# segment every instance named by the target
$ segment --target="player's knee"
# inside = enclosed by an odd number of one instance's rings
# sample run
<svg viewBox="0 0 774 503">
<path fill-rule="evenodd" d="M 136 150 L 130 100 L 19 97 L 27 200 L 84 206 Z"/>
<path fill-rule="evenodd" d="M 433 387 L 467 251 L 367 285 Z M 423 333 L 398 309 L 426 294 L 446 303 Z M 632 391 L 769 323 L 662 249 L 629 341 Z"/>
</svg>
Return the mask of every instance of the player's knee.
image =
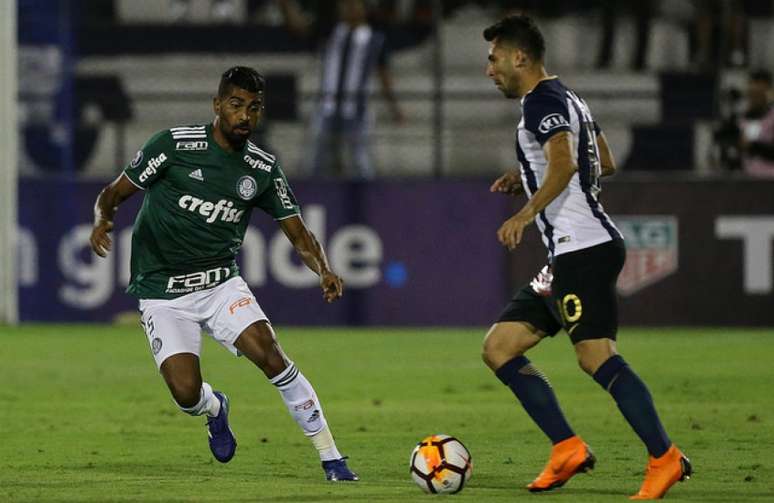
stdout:
<svg viewBox="0 0 774 503">
<path fill-rule="evenodd" d="M 491 330 L 486 336 L 483 342 L 481 355 L 482 359 L 487 366 L 494 369 L 495 362 L 499 359 L 497 358 L 501 351 L 498 347 L 498 343 L 493 332 Z"/>
<path fill-rule="evenodd" d="M 186 388 L 187 389 L 173 389 L 172 394 L 175 401 L 180 408 L 184 410 L 194 408 L 199 403 L 201 396 L 198 390 L 195 393 Z"/>
<path fill-rule="evenodd" d="M 237 348 L 243 353 L 270 378 L 279 374 L 286 368 L 286 362 L 276 342 L 276 339 L 272 329 L 266 322 L 259 322 L 252 325 L 246 329 L 235 344 Z"/>
<path fill-rule="evenodd" d="M 486 365 L 493 370 L 495 370 L 511 359 L 523 355 L 529 347 L 519 343 L 518 339 L 493 327 L 487 334 L 483 343 L 482 354 L 482 358 Z"/>
<path fill-rule="evenodd" d="M 579 341 L 575 346 L 576 354 L 580 368 L 589 375 L 593 376 L 602 364 L 610 358 L 617 354 L 614 341 L 604 338 Z"/>
<path fill-rule="evenodd" d="M 581 354 L 577 354 L 577 360 L 580 367 L 583 371 L 589 375 L 593 375 L 596 369 L 593 360 L 587 356 Z"/>
<path fill-rule="evenodd" d="M 173 378 L 167 383 L 171 393 L 176 403 L 183 409 L 191 408 L 196 406 L 200 400 L 201 396 L 201 383 L 194 379 L 182 378 Z"/>
</svg>

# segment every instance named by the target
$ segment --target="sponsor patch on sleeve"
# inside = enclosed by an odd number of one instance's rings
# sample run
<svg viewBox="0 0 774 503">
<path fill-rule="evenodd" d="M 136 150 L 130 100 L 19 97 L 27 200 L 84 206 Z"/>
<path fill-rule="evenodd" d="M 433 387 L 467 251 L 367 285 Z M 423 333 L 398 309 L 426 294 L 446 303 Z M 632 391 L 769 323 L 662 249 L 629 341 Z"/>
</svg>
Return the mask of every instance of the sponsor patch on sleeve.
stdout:
<svg viewBox="0 0 774 503">
<path fill-rule="evenodd" d="M 540 133 L 545 134 L 555 129 L 565 126 L 569 126 L 569 124 L 563 115 L 559 113 L 552 113 L 547 115 L 541 120 L 539 124 L 538 129 Z"/>
<path fill-rule="evenodd" d="M 144 157 L 144 154 L 142 150 L 138 150 L 135 156 L 130 163 L 130 167 L 132 168 L 136 168 L 141 164 Z"/>
</svg>

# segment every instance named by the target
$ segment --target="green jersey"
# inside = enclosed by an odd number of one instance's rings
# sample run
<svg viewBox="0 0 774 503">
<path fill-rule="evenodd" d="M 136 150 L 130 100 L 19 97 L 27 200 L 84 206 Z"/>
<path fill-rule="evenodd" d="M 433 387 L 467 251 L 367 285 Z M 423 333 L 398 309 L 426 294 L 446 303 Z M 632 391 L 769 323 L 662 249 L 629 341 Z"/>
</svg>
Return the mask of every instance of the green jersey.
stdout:
<svg viewBox="0 0 774 503">
<path fill-rule="evenodd" d="M 212 125 L 173 127 L 158 133 L 148 141 L 123 172 L 129 180 L 146 192 L 142 205 L 134 223 L 131 256 L 131 280 L 126 292 L 139 298 L 151 299 L 172 299 L 189 293 L 214 287 L 239 273 L 235 258 L 242 244 L 253 208 L 258 207 L 278 221 L 300 214 L 300 209 L 275 156 L 259 148 L 249 140 L 240 152 L 227 152 L 216 143 L 212 135 Z"/>
</svg>

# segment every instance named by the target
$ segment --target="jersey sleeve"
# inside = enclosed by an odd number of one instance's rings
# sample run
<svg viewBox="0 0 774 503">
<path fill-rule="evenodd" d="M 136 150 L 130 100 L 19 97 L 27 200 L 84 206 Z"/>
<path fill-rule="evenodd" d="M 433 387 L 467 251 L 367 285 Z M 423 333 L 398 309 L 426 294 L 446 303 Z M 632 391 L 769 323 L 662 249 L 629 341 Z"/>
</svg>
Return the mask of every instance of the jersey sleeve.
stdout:
<svg viewBox="0 0 774 503">
<path fill-rule="evenodd" d="M 571 131 L 569 112 L 566 101 L 556 96 L 548 94 L 539 94 L 541 95 L 531 96 L 525 100 L 523 110 L 525 128 L 533 134 L 542 147 L 552 136 L 559 132 L 566 131 Z"/>
<path fill-rule="evenodd" d="M 290 187 L 278 161 L 272 166 L 271 175 L 271 182 L 266 189 L 256 200 L 255 205 L 277 220 L 282 220 L 300 214 L 300 208 L 296 199 Z"/>
<path fill-rule="evenodd" d="M 138 187 L 144 190 L 148 188 L 160 178 L 163 177 L 164 173 L 170 164 L 174 153 L 174 148 L 172 144 L 170 135 L 168 130 L 164 130 L 151 137 L 137 153 L 130 163 L 124 168 L 124 173 L 130 181 Z"/>
</svg>

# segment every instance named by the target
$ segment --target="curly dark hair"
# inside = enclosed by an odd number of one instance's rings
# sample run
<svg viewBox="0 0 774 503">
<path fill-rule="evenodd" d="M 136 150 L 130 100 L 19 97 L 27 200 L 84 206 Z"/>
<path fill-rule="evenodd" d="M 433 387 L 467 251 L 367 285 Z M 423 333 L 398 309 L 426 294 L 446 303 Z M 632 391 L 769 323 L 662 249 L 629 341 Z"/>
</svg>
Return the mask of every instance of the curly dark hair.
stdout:
<svg viewBox="0 0 774 503">
<path fill-rule="evenodd" d="M 258 93 L 264 91 L 265 85 L 265 78 L 253 68 L 242 66 L 235 66 L 225 71 L 222 75 L 218 89 L 218 96 L 221 97 L 225 96 L 230 86 L 234 86 L 254 93 Z"/>
</svg>

